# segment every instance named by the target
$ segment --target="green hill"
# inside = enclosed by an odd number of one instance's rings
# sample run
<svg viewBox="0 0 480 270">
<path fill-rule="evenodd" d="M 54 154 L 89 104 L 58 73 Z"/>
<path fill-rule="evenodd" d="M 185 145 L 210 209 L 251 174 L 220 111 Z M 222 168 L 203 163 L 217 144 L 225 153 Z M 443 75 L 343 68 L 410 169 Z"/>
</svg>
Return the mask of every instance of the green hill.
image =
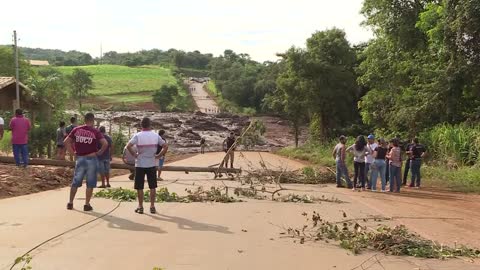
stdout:
<svg viewBox="0 0 480 270">
<path fill-rule="evenodd" d="M 66 66 L 54 67 L 67 75 L 72 73 L 75 68 L 80 68 L 93 74 L 94 89 L 91 91 L 92 97 L 86 103 L 103 107 L 114 105 L 124 105 L 128 108 L 142 107 L 146 103 L 151 103 L 153 92 L 158 89 L 163 85 L 170 84 L 178 84 L 170 69 L 158 66 L 149 66 L 131 67 L 116 65 L 91 65 L 87 66 Z M 183 96 L 189 94 L 181 92 L 180 95 Z M 147 107 L 151 109 L 152 104 Z"/>
</svg>

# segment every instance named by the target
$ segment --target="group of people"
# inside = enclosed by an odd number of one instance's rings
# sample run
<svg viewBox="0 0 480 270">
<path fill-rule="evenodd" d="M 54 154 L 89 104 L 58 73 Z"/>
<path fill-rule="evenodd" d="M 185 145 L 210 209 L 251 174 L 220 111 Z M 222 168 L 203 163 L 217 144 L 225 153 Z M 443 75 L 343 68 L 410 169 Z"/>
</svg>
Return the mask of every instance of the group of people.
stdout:
<svg viewBox="0 0 480 270">
<path fill-rule="evenodd" d="M 420 144 L 419 139 L 417 138 L 412 139 L 410 143 L 404 146 L 399 138 L 393 138 L 388 142 L 382 138 L 375 140 L 375 136 L 371 134 L 366 140 L 364 136 L 358 136 L 354 144 L 350 146 L 346 145 L 348 139 L 344 136 L 340 136 L 339 142 L 335 147 L 332 154 L 336 162 L 336 179 L 337 187 L 344 187 L 342 180 L 343 176 L 346 186 L 354 191 L 358 189 L 365 190 L 377 191 L 377 184 L 379 176 L 381 181 L 381 191 L 386 193 L 388 181 L 389 183 L 389 192 L 400 192 L 401 186 L 406 186 L 408 174 L 411 170 L 411 180 L 408 187 L 417 188 L 421 188 L 421 170 L 422 160 L 425 156 L 427 151 L 424 145 Z M 353 184 L 350 178 L 346 162 L 347 154 L 353 154 L 354 174 Z M 402 180 L 401 172 L 404 159 L 405 159 L 405 168 Z"/>
<path fill-rule="evenodd" d="M 86 198 L 84 207 L 84 211 L 92 211 L 93 208 L 90 203 L 93 191 L 97 184 L 97 172 L 109 169 L 113 151 L 112 145 L 107 138 L 104 126 L 98 129 L 94 128 L 95 118 L 93 113 L 86 113 L 84 120 L 84 125 L 74 127 L 71 132 L 69 132 L 64 141 L 64 145 L 70 153 L 75 153 L 75 170 L 70 192 L 69 201 L 66 208 L 70 210 L 74 207 L 73 203 L 78 188 L 82 186 L 83 179 L 86 178 Z M 141 130 L 134 135 L 129 141 L 126 147 L 126 151 L 135 159 L 134 183 L 134 187 L 137 191 L 138 201 L 138 206 L 135 210 L 136 213 L 143 214 L 144 191 L 145 179 L 146 177 L 150 191 L 150 213 L 157 213 L 154 205 L 157 185 L 157 171 L 159 166 L 163 166 L 163 159 L 168 149 L 166 141 L 157 133 L 151 129 L 151 120 L 146 117 L 141 120 Z M 109 187 L 108 178 L 106 186 L 102 183 L 102 187 Z"/>
</svg>

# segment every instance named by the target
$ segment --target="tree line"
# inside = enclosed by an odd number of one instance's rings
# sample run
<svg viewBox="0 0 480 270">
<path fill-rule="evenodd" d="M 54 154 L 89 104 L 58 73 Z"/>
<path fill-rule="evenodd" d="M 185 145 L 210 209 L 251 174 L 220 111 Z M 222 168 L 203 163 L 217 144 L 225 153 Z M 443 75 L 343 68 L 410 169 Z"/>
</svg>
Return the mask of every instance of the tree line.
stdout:
<svg viewBox="0 0 480 270">
<path fill-rule="evenodd" d="M 257 63 L 244 54 L 236 54 L 228 49 L 222 56 L 213 59 L 210 64 L 210 73 L 223 97 L 243 106 L 252 107 L 263 113 L 274 113 L 282 115 L 291 121 L 294 131 L 297 135 L 301 125 L 310 124 L 310 137 L 319 140 L 327 140 L 339 134 L 361 134 L 361 130 L 411 137 L 444 123 L 452 125 L 478 123 L 480 118 L 480 0 L 365 0 L 361 11 L 365 18 L 364 25 L 374 31 L 374 38 L 368 42 L 353 46 L 347 41 L 344 31 L 336 28 L 317 32 L 307 39 L 305 48 L 292 47 L 280 55 L 280 60 L 276 62 Z"/>
</svg>

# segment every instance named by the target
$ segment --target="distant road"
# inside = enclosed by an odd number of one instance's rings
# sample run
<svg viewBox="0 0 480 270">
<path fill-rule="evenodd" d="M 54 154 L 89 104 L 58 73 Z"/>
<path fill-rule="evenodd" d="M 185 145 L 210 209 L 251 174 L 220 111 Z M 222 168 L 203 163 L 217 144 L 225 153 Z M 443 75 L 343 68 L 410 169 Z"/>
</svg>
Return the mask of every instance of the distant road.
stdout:
<svg viewBox="0 0 480 270">
<path fill-rule="evenodd" d="M 218 106 L 214 100 L 210 98 L 208 94 L 203 88 L 204 84 L 195 82 L 193 82 L 189 84 L 189 86 L 190 92 L 197 105 L 197 106 L 202 113 L 211 114 L 215 114 L 220 112 L 220 110 Z"/>
</svg>

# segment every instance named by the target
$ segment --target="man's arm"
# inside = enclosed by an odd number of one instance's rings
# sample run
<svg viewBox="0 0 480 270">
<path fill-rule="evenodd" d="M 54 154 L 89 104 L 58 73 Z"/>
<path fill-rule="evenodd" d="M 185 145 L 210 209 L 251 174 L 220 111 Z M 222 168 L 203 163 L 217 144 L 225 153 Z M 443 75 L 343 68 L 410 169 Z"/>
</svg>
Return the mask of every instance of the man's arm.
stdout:
<svg viewBox="0 0 480 270">
<path fill-rule="evenodd" d="M 166 143 L 162 145 L 162 149 L 158 155 L 156 155 L 156 158 L 160 158 L 165 155 L 168 150 L 168 144 Z"/>
<path fill-rule="evenodd" d="M 127 152 L 128 150 L 130 154 L 136 158 L 138 157 L 138 153 L 136 151 L 135 152 L 133 148 L 134 144 L 130 142 L 127 145 Z"/>
<path fill-rule="evenodd" d="M 101 140 L 100 138 L 101 148 L 97 153 L 96 152 L 97 156 L 98 156 L 102 155 L 106 150 L 108 147 L 108 143 L 106 139 L 104 138 L 102 138 Z"/>
<path fill-rule="evenodd" d="M 68 137 L 64 140 L 64 142 L 65 146 L 68 152 L 72 155 L 74 155 L 74 151 L 72 147 L 72 140 L 73 142 L 72 138 Z"/>
<path fill-rule="evenodd" d="M 333 159 L 336 159 L 336 154 L 337 148 L 336 146 L 332 152 Z"/>
</svg>

